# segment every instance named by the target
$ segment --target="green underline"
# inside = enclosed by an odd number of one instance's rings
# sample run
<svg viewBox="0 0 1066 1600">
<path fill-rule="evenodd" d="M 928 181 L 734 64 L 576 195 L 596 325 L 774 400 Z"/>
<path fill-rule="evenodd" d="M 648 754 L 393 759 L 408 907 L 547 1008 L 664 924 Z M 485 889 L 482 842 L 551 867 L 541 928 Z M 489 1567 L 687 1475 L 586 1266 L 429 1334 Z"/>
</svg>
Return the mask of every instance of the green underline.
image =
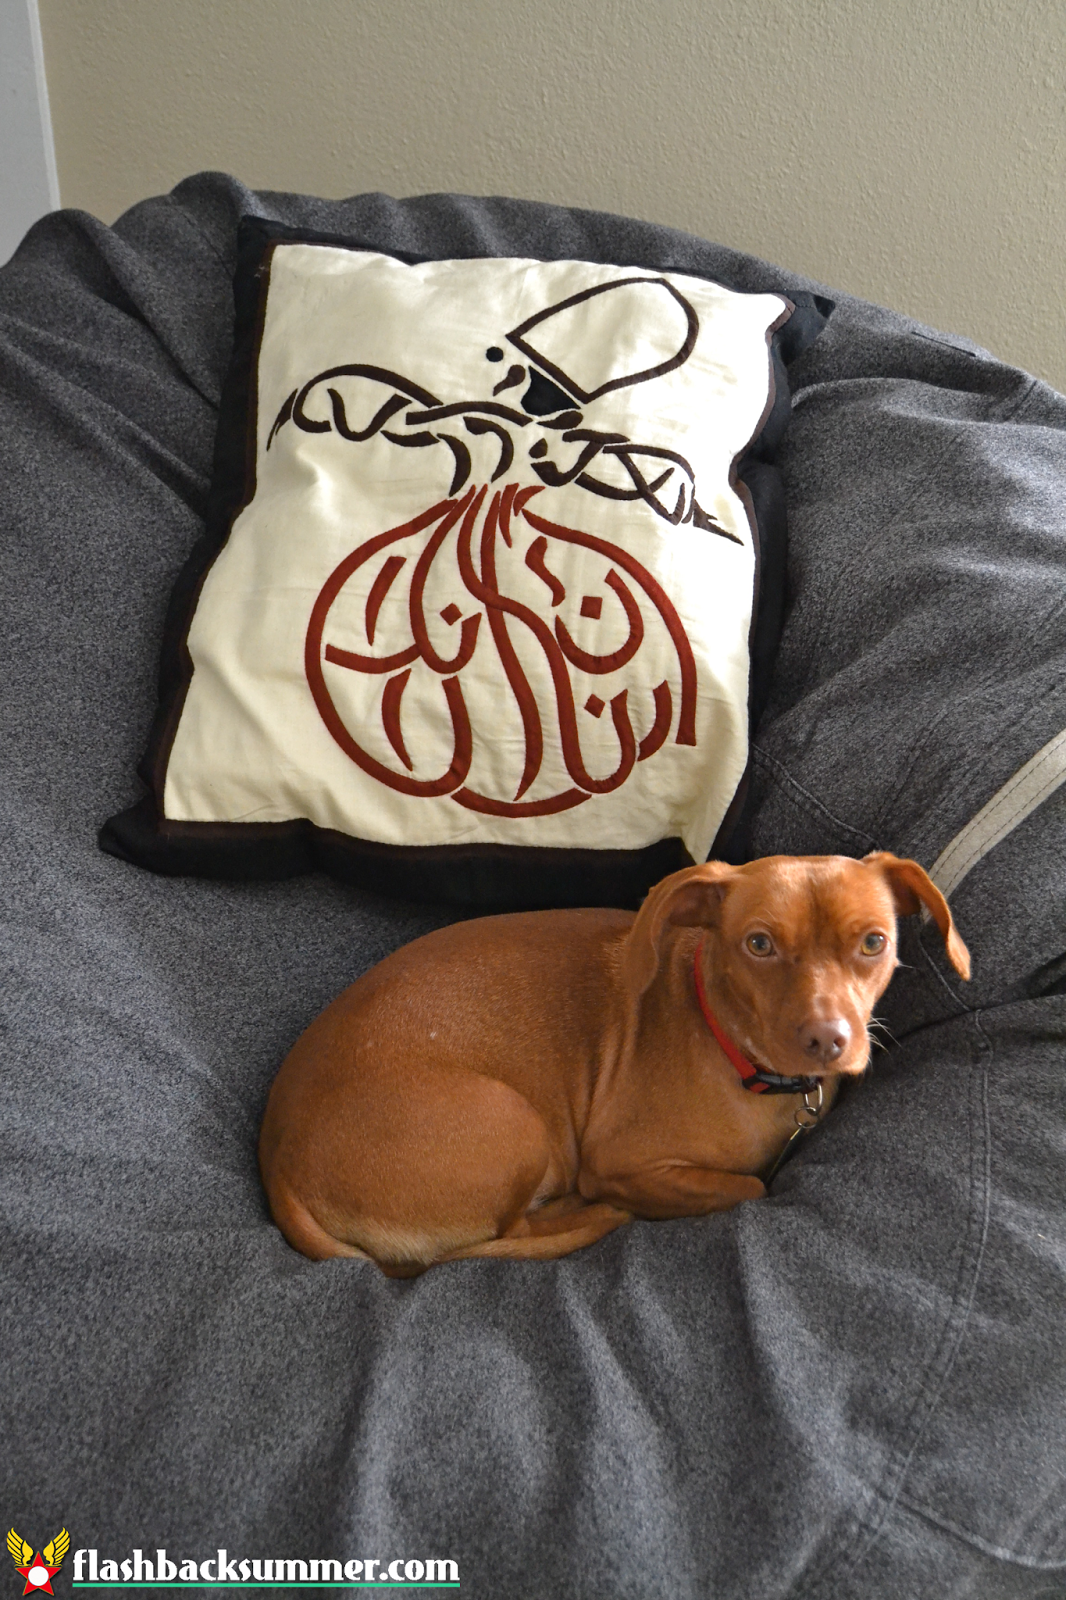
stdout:
<svg viewBox="0 0 1066 1600">
<path fill-rule="evenodd" d="M 72 1588 L 111 1589 L 122 1587 L 147 1588 L 169 1587 L 198 1589 L 284 1587 L 294 1588 L 315 1587 L 348 1588 L 384 1587 L 392 1588 L 410 1587 L 460 1588 L 459 1581 L 444 1580 L 428 1582 L 402 1579 L 352 1582 L 307 1580 L 292 1579 L 269 1582 L 255 1582 L 239 1580 L 230 1580 L 200 1583 L 193 1583 L 181 1580 L 158 1580 L 154 1582 L 119 1580 L 92 1582 L 84 1580 L 72 1580 Z"/>
</svg>

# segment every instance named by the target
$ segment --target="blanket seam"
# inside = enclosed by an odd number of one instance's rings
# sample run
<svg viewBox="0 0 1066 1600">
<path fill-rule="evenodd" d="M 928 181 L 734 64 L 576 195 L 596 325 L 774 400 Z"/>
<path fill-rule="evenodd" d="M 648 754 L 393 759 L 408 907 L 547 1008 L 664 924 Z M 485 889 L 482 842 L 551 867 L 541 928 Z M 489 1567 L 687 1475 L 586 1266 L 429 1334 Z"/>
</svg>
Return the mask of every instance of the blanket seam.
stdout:
<svg viewBox="0 0 1066 1600">
<path fill-rule="evenodd" d="M 214 239 L 200 224 L 190 211 L 170 193 L 162 198 L 177 212 L 186 224 L 207 246 L 225 272 L 228 279 L 232 281 L 233 267 L 227 260 Z"/>
<path fill-rule="evenodd" d="M 857 840 L 868 850 L 876 849 L 876 840 L 874 836 L 845 822 L 834 814 L 814 795 L 795 779 L 785 766 L 762 747 L 752 744 L 751 753 L 756 764 L 765 768 L 772 780 L 781 788 L 790 792 L 789 798 L 816 820 L 823 820 Z"/>
<path fill-rule="evenodd" d="M 1066 1560 L 1055 1558 L 1049 1560 L 1028 1556 L 985 1540 L 909 1498 L 902 1491 L 897 1498 L 897 1503 L 913 1515 L 945 1531 L 970 1546 L 995 1558 L 1029 1570 L 1053 1573 L 1066 1572 Z"/>
</svg>

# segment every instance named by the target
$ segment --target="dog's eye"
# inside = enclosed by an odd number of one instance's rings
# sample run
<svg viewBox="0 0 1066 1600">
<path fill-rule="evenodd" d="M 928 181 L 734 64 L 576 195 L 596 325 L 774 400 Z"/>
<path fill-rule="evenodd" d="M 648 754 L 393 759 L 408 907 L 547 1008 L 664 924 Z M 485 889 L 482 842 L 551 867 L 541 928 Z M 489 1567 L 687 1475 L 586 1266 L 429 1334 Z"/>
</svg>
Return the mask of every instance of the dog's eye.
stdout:
<svg viewBox="0 0 1066 1600">
<path fill-rule="evenodd" d="M 754 955 L 762 957 L 771 956 L 774 952 L 774 945 L 768 934 L 756 932 L 749 935 L 746 940 L 747 949 Z"/>
<path fill-rule="evenodd" d="M 886 948 L 887 940 L 884 935 L 876 932 L 871 932 L 864 936 L 860 946 L 861 952 L 867 956 L 874 956 L 879 954 Z"/>
</svg>

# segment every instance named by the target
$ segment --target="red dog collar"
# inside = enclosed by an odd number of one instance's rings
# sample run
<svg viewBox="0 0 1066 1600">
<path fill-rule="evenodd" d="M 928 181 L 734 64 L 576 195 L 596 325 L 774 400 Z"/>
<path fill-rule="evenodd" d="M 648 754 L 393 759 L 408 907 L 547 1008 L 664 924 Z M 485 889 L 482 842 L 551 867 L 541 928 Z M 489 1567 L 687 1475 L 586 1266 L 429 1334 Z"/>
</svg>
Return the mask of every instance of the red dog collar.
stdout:
<svg viewBox="0 0 1066 1600">
<path fill-rule="evenodd" d="M 714 1037 L 740 1076 L 744 1088 L 755 1093 L 795 1093 L 810 1094 L 820 1087 L 820 1079 L 812 1076 L 799 1076 L 789 1077 L 776 1074 L 756 1065 L 745 1057 L 734 1042 L 723 1031 L 708 1004 L 701 971 L 702 938 L 697 947 L 694 960 L 694 976 L 696 993 L 703 1016 Z"/>
</svg>

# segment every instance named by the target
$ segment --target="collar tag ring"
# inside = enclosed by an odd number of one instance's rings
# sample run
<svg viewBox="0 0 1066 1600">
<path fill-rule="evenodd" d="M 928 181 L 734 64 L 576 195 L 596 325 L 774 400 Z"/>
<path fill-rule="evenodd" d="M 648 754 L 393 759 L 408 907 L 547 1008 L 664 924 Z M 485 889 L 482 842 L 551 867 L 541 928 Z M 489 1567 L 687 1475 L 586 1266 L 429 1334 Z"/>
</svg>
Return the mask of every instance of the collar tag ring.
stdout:
<svg viewBox="0 0 1066 1600">
<path fill-rule="evenodd" d="M 798 1129 L 803 1130 L 813 1128 L 819 1120 L 824 1100 L 822 1084 L 819 1079 L 813 1090 L 804 1091 L 804 1104 L 796 1111 L 794 1120 Z"/>
</svg>

